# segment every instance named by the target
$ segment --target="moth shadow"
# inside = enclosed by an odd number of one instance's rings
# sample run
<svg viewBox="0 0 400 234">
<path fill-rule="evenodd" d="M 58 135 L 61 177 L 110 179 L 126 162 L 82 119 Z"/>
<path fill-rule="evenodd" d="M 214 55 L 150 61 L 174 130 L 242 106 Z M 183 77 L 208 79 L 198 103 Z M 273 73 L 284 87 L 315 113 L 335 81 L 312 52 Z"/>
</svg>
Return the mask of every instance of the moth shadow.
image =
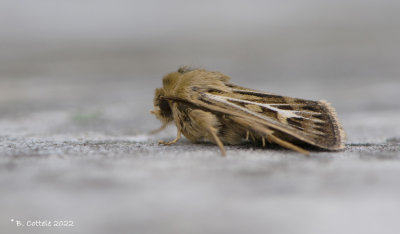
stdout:
<svg viewBox="0 0 400 234">
<path fill-rule="evenodd" d="M 293 152 L 292 150 L 288 149 L 285 148 L 277 144 L 272 143 L 268 143 L 264 145 L 260 142 L 257 142 L 247 141 L 237 145 L 229 145 L 232 147 L 236 147 L 239 149 L 266 150 L 278 151 L 283 152 Z M 327 152 L 336 152 L 334 151 L 327 150 L 305 143 L 299 143 L 295 145 L 298 146 L 305 150 L 312 152 L 318 153 Z"/>
</svg>

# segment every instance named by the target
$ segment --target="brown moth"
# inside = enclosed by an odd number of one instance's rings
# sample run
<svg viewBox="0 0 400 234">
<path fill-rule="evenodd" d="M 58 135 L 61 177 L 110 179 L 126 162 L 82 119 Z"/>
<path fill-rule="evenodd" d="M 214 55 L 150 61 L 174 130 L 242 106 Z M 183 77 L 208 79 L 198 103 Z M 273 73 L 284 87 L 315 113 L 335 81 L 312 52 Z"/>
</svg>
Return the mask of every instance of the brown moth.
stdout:
<svg viewBox="0 0 400 234">
<path fill-rule="evenodd" d="M 299 145 L 310 145 L 323 150 L 340 150 L 344 148 L 345 134 L 334 110 L 327 101 L 314 101 L 288 97 L 241 87 L 229 82 L 230 78 L 219 72 L 213 72 L 202 69 L 191 69 L 187 67 L 180 67 L 178 71 L 167 74 L 163 79 L 163 88 L 155 89 L 154 110 L 150 112 L 163 122 L 162 127 L 154 132 L 164 129 L 169 123 L 174 122 L 177 128 L 177 137 L 169 142 L 160 141 L 160 144 L 169 145 L 174 144 L 181 138 L 181 134 L 193 142 L 209 141 L 218 145 L 222 155 L 225 155 L 224 144 L 236 145 L 248 141 L 259 143 L 264 147 L 269 143 L 274 143 L 286 148 L 308 155 L 308 151 L 304 149 Z"/>
</svg>

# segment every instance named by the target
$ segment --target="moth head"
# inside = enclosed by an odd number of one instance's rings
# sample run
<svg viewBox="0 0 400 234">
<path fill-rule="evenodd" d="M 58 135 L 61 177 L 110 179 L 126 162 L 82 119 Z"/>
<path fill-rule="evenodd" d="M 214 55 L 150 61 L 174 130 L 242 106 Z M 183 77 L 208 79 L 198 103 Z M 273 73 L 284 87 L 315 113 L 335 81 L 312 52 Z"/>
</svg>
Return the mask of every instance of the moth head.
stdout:
<svg viewBox="0 0 400 234">
<path fill-rule="evenodd" d="M 153 114 L 160 120 L 164 123 L 167 123 L 173 120 L 172 112 L 168 101 L 164 98 L 165 94 L 165 90 L 162 88 L 158 88 L 155 90 L 155 94 L 153 102 L 154 106 L 154 110 L 151 111 L 152 115 Z"/>
<path fill-rule="evenodd" d="M 181 79 L 183 74 L 195 70 L 195 69 L 185 66 L 181 67 L 175 72 L 170 73 L 163 77 L 163 88 L 156 88 L 155 93 L 153 104 L 154 102 L 154 110 L 150 111 L 153 114 L 165 124 L 172 121 L 173 119 L 172 113 L 169 101 L 165 97 L 170 96 L 173 91 L 180 85 L 178 85 Z"/>
</svg>

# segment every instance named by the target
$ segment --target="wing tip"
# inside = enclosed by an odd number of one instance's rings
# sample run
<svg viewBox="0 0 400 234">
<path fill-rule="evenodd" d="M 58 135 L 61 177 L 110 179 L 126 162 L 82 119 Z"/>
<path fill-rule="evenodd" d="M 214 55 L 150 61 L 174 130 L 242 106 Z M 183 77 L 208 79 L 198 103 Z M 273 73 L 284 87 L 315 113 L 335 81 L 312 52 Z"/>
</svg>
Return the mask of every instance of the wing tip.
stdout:
<svg viewBox="0 0 400 234">
<path fill-rule="evenodd" d="M 335 144 L 331 148 L 331 150 L 341 150 L 345 148 L 345 142 L 347 137 L 342 124 L 339 119 L 337 115 L 337 113 L 335 109 L 328 101 L 324 100 L 320 100 L 319 103 L 325 108 L 326 108 L 329 113 L 334 127 L 335 135 L 339 138 Z"/>
</svg>

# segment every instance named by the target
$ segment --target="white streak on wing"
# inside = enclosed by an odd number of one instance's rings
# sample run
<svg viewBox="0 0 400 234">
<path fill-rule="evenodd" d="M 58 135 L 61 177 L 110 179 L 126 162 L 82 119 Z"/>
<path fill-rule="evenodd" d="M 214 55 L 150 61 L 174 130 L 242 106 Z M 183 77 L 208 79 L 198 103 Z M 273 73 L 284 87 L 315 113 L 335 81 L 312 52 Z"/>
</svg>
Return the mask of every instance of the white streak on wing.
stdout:
<svg viewBox="0 0 400 234">
<path fill-rule="evenodd" d="M 241 110 L 250 114 L 258 117 L 262 119 L 266 119 L 266 117 L 262 115 L 255 112 L 249 110 L 236 104 L 229 102 L 228 100 L 236 101 L 244 103 L 257 105 L 261 106 L 277 111 L 279 115 L 283 116 L 287 118 L 296 117 L 306 119 L 310 119 L 311 121 L 318 122 L 325 122 L 321 120 L 314 118 L 315 119 L 306 118 L 295 113 L 292 113 L 296 111 L 283 110 L 273 107 L 272 108 L 270 104 L 265 104 L 248 101 L 229 97 L 225 97 L 211 94 L 203 94 L 205 95 L 212 99 L 220 102 L 225 104 L 233 106 Z M 324 135 L 324 133 L 316 130 L 311 129 L 307 129 L 308 130 L 303 132 L 306 133 L 320 134 Z M 308 112 L 302 111 L 297 111 L 295 112 L 303 112 L 307 113 Z M 302 129 L 304 130 L 306 129 L 297 126 L 297 127 Z M 269 117 L 267 121 L 272 121 Z M 277 120 L 271 119 L 275 122 Z"/>
<path fill-rule="evenodd" d="M 251 111 L 236 104 L 232 103 L 226 100 L 236 100 L 242 102 L 250 103 L 251 104 L 255 104 L 252 102 L 250 102 L 243 100 L 233 98 L 223 97 L 217 95 L 209 94 L 202 94 L 212 99 L 217 101 L 239 109 L 251 115 L 256 116 L 267 121 L 272 122 L 276 122 L 280 123 L 280 122 L 274 119 L 270 118 L 266 118 L 266 116 L 264 116 L 255 112 Z M 320 134 L 321 132 L 318 131 L 318 132 L 307 130 L 309 131 L 303 131 L 303 133 L 308 134 L 312 133 L 316 134 Z M 255 103 L 258 105 L 259 105 L 259 103 Z"/>
<path fill-rule="evenodd" d="M 237 92 L 251 94 L 263 94 L 270 95 L 274 95 L 276 94 L 264 93 L 260 92 L 252 91 L 237 89 L 232 89 L 232 91 Z M 293 103 L 289 104 L 285 103 L 276 103 L 272 104 L 268 104 L 266 105 L 273 106 L 302 106 L 305 104 L 299 103 Z M 320 114 L 319 112 L 309 111 L 287 111 L 290 112 L 300 112 L 310 114 Z M 234 99 L 240 101 L 245 102 L 244 100 Z M 318 120 L 320 121 L 316 120 L 316 122 L 320 122 L 318 121 L 325 122 L 320 120 Z M 255 103 L 255 104 L 260 105 L 259 103 Z M 229 98 L 227 99 L 231 99 L 233 98 Z M 280 95 L 275 95 L 278 96 Z M 254 104 L 253 102 L 252 104 Z M 267 108 L 269 108 L 268 106 Z M 281 110 L 280 108 L 279 110 Z"/>
<path fill-rule="evenodd" d="M 226 104 L 231 105 L 229 106 L 234 106 L 239 109 L 250 114 L 254 115 L 263 119 L 265 119 L 265 117 L 255 112 L 249 110 L 233 103 L 226 101 L 229 100 L 236 100 L 243 101 L 241 100 L 232 98 L 224 97 L 219 96 L 211 94 L 205 94 L 203 95 L 207 96 L 212 99 L 223 103 Z M 250 103 L 253 104 L 255 103 Z"/>
<path fill-rule="evenodd" d="M 207 94 L 208 96 L 212 96 L 214 100 L 215 99 L 225 103 L 232 104 L 243 110 L 247 112 L 249 112 L 247 109 L 234 104 L 226 101 L 228 100 L 235 101 L 243 103 L 256 105 L 264 107 L 277 112 L 281 117 L 288 118 L 298 118 L 307 119 L 316 122 L 325 122 L 323 121 L 318 119 L 312 118 L 314 119 L 309 118 L 296 114 L 296 112 L 304 113 L 308 113 L 312 114 L 314 112 L 300 111 L 283 110 L 273 106 L 274 105 L 282 105 L 280 104 L 270 104 L 253 102 L 245 100 L 235 98 L 227 97 L 223 97 L 216 95 L 211 94 Z M 257 113 L 251 112 L 252 114 L 256 114 Z"/>
<path fill-rule="evenodd" d="M 203 94 L 206 96 L 212 99 L 222 103 L 226 104 L 230 106 L 234 106 L 234 107 L 239 109 L 245 112 L 258 117 L 265 120 L 270 121 L 277 122 L 279 122 L 274 119 L 268 118 L 268 119 L 264 116 L 257 113 L 249 110 L 238 105 L 227 101 L 228 100 L 232 100 L 232 98 L 223 97 L 211 94 Z M 234 100 L 236 100 L 235 98 Z M 237 100 L 239 100 L 238 98 Z M 242 101 L 241 99 L 240 101 Z"/>
<path fill-rule="evenodd" d="M 295 112 L 305 113 L 307 114 L 318 115 L 322 114 L 320 112 L 310 111 L 300 110 L 302 111 L 290 110 L 286 110 L 288 111 Z M 268 105 L 275 106 L 297 106 L 295 105 L 300 106 L 301 106 L 305 105 L 300 103 L 296 104 L 298 103 L 288 104 L 282 104 L 279 103 L 275 104 L 270 104 Z M 320 121 L 316 120 L 316 122 L 320 122 L 319 121 L 323 122 L 325 121 L 318 120 Z"/>
</svg>

